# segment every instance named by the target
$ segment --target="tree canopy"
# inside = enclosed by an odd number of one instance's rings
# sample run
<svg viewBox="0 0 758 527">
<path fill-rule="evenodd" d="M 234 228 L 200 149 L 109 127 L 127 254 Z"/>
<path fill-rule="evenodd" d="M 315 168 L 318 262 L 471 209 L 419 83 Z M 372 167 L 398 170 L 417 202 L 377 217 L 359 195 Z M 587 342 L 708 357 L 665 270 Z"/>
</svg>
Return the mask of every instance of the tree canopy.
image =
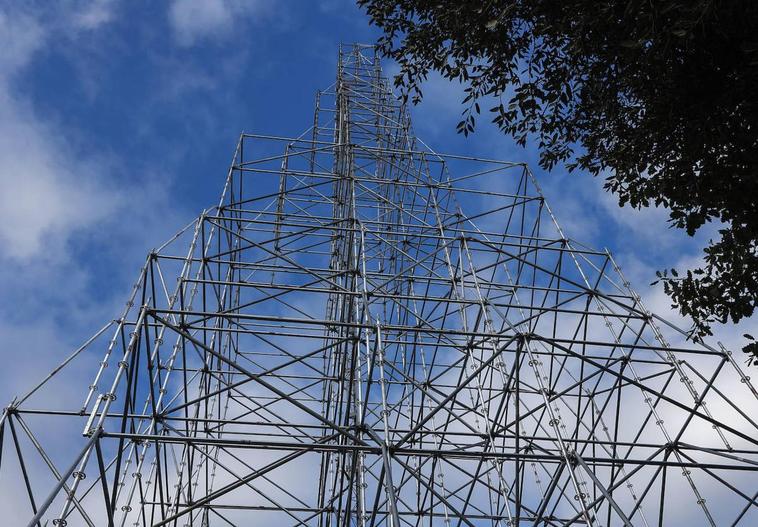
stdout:
<svg viewBox="0 0 758 527">
<path fill-rule="evenodd" d="M 550 170 L 560 162 L 570 170 L 581 170 L 605 177 L 604 188 L 616 195 L 620 204 L 636 207 L 663 206 L 670 211 L 670 223 L 692 235 L 710 221 L 718 225 L 718 235 L 705 245 L 703 264 L 694 269 L 664 271 L 657 274 L 675 307 L 694 320 L 692 336 L 696 339 L 711 333 L 712 323 L 737 322 L 753 314 L 758 298 L 758 2 L 705 0 L 682 1 L 514 0 L 356 0 L 383 33 L 378 43 L 381 52 L 401 65 L 395 83 L 405 100 L 421 101 L 421 85 L 431 71 L 464 84 L 466 93 L 458 131 L 467 135 L 475 130 L 478 114 L 488 115 L 496 126 L 523 146 L 533 140 L 539 149 L 541 167 Z M 758 365 L 758 344 L 751 340 L 744 349 Z"/>
</svg>

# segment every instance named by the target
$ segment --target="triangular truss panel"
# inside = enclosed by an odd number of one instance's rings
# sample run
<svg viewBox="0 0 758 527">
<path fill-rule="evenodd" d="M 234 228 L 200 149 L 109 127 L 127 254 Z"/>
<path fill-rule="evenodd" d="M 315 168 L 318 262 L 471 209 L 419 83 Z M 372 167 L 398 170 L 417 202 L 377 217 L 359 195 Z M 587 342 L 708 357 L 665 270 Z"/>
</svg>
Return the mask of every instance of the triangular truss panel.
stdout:
<svg viewBox="0 0 758 527">
<path fill-rule="evenodd" d="M 758 393 L 729 350 L 687 340 L 686 334 L 646 309 L 610 254 L 581 245 L 562 232 L 529 169 L 524 164 L 438 154 L 414 137 L 408 115 L 391 91 L 372 47 L 354 46 L 340 50 L 336 83 L 317 95 L 313 126 L 296 139 L 242 134 L 220 200 L 147 258 L 122 315 L 99 331 L 29 394 L 16 398 L 2 414 L 0 486 L 27 525 L 212 526 L 235 525 L 350 526 L 476 526 L 755 525 L 758 520 Z"/>
</svg>

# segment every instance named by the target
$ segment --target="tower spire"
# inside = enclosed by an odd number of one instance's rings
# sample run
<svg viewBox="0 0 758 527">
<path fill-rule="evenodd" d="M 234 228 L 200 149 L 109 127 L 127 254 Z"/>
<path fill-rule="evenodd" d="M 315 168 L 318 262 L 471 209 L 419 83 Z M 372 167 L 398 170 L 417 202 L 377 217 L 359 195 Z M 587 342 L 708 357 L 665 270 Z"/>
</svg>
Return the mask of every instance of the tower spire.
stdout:
<svg viewBox="0 0 758 527">
<path fill-rule="evenodd" d="M 525 164 L 436 153 L 415 138 L 405 106 L 394 96 L 373 47 L 354 45 L 340 48 L 336 82 L 318 94 L 312 128 L 295 138 L 242 134 L 219 201 L 147 257 L 123 313 L 70 356 L 39 385 L 6 408 L 0 422 L 0 485 L 13 485 L 26 514 L 21 525 L 205 526 L 240 525 L 356 526 L 453 525 L 483 526 L 752 525 L 758 521 L 758 426 L 755 421 L 758 393 L 728 350 L 686 340 L 686 333 L 648 310 L 609 253 L 582 246 L 561 229 L 530 170 Z"/>
</svg>

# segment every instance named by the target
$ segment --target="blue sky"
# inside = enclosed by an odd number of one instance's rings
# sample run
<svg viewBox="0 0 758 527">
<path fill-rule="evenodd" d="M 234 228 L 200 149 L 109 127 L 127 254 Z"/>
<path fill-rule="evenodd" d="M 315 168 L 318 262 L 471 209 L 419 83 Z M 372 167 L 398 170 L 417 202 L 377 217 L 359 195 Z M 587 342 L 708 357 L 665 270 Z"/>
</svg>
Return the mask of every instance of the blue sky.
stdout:
<svg viewBox="0 0 758 527">
<path fill-rule="evenodd" d="M 119 312 L 148 249 L 155 247 L 217 200 L 240 131 L 295 136 L 310 125 L 315 91 L 333 82 L 339 42 L 372 42 L 378 33 L 351 0 L 228 0 L 145 2 L 68 0 L 54 3 L 4 3 L 0 10 L 0 266 L 0 332 L 3 357 L 16 357 L 0 374 L 0 399 L 5 402 L 46 372 L 67 353 Z M 669 303 L 661 291 L 647 287 L 657 268 L 692 265 L 699 259 L 699 241 L 667 228 L 665 212 L 621 209 L 601 189 L 602 181 L 582 174 L 567 175 L 559 166 L 551 175 L 538 171 L 534 149 L 524 150 L 483 122 L 469 139 L 456 135 L 461 88 L 432 77 L 424 88 L 425 100 L 412 111 L 417 134 L 435 150 L 530 162 L 541 181 L 547 197 L 569 236 L 598 248 L 609 247 L 652 309 L 666 312 Z M 742 329 L 723 328 L 718 336 L 736 349 Z"/>
</svg>

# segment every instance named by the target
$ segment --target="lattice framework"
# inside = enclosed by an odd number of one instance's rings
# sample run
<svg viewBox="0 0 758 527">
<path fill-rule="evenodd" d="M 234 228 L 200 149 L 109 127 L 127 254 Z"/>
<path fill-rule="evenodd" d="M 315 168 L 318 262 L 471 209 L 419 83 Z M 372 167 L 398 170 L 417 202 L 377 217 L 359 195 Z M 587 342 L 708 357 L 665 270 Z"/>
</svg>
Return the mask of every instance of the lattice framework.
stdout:
<svg viewBox="0 0 758 527">
<path fill-rule="evenodd" d="M 414 137 L 408 115 L 391 91 L 372 48 L 357 45 L 340 50 L 336 84 L 317 95 L 313 126 L 297 138 L 242 134 L 220 200 L 146 258 L 123 314 L 98 332 L 30 393 L 13 401 L 2 415 L 0 481 L 16 478 L 29 505 L 30 525 L 291 525 L 336 526 L 467 525 L 472 526 L 671 525 L 687 519 L 703 525 L 751 525 L 758 521 L 758 426 L 755 421 L 758 393 L 728 350 L 686 340 L 686 333 L 647 310 L 608 251 L 597 251 L 568 238 L 557 223 L 531 171 L 523 164 L 436 153 Z M 77 405 L 55 390 L 58 379 L 98 349 L 104 355 Z"/>
</svg>

